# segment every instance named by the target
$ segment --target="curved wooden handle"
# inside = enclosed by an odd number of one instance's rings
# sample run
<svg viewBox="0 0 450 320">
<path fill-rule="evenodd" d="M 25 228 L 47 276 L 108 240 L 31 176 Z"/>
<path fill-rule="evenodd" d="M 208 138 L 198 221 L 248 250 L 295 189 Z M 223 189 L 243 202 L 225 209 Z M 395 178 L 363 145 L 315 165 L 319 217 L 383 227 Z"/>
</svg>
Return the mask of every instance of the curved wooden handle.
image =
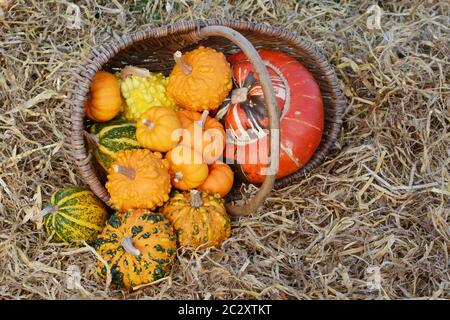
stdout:
<svg viewBox="0 0 450 320">
<path fill-rule="evenodd" d="M 269 124 L 270 146 L 270 164 L 269 171 L 263 183 L 255 196 L 242 206 L 235 206 L 230 204 L 226 204 L 226 208 L 231 215 L 238 216 L 248 215 L 257 209 L 264 201 L 273 188 L 278 170 L 279 164 L 279 155 L 280 137 L 279 132 L 280 124 L 276 98 L 270 78 L 269 74 L 264 63 L 256 50 L 250 42 L 241 34 L 230 28 L 222 26 L 208 26 L 200 29 L 198 33 L 201 38 L 212 36 L 221 36 L 227 38 L 238 46 L 244 53 L 251 62 L 253 66 L 261 84 L 265 101 L 265 106 L 268 112 Z"/>
</svg>

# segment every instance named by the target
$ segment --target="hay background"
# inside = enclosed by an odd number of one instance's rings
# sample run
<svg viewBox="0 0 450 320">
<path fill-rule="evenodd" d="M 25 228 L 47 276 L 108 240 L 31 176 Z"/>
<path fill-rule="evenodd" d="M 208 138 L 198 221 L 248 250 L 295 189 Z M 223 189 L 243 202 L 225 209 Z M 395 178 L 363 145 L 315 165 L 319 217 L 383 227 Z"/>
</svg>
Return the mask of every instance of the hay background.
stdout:
<svg viewBox="0 0 450 320">
<path fill-rule="evenodd" d="M 130 12 L 130 8 L 137 9 L 133 1 L 75 1 L 81 8 L 82 30 L 70 30 L 65 16 L 67 1 L 16 1 L 0 25 L 0 295 L 3 299 L 140 298 L 250 298 L 301 299 L 450 298 L 449 253 L 450 138 L 449 55 L 449 4 L 445 1 L 379 1 L 383 9 L 382 30 L 369 30 L 366 25 L 366 10 L 374 1 L 301 1 L 250 0 L 238 1 L 180 1 L 169 11 L 162 0 L 148 5 L 140 0 L 142 12 Z M 79 249 L 65 245 L 49 243 L 40 223 L 39 208 L 57 188 L 69 184 L 81 184 L 63 147 L 64 90 L 72 66 L 95 45 L 137 29 L 144 24 L 159 25 L 182 19 L 221 17 L 260 21 L 285 27 L 317 43 L 336 68 L 349 102 L 344 121 L 344 128 L 333 152 L 325 163 L 297 185 L 273 193 L 259 213 L 248 218 L 234 219 L 232 237 L 221 249 L 198 253 L 180 252 L 172 278 L 133 293 L 107 290 L 96 275 L 94 253 L 87 247 Z M 67 268 L 71 265 L 80 266 L 82 274 L 82 289 L 68 289 L 66 285 Z M 382 290 L 371 290 L 367 285 L 373 265 L 380 268 Z"/>
</svg>

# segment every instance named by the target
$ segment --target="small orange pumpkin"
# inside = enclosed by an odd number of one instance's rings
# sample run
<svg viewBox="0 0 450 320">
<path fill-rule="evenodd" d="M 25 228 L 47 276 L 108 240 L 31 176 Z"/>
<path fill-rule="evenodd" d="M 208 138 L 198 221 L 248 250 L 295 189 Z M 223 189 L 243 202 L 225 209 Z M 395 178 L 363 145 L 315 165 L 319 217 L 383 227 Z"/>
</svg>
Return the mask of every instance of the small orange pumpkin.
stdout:
<svg viewBox="0 0 450 320">
<path fill-rule="evenodd" d="M 229 193 L 233 185 L 234 179 L 234 174 L 230 167 L 226 164 L 221 162 L 214 162 L 209 168 L 209 174 L 207 178 L 202 185 L 196 188 L 199 190 L 207 190 L 214 193 L 218 193 L 222 198 Z"/>
<path fill-rule="evenodd" d="M 177 111 L 177 116 L 180 122 L 182 128 L 186 128 L 193 122 L 197 120 L 201 120 L 201 113 L 195 111 L 184 109 L 180 109 L 182 110 Z"/>
<path fill-rule="evenodd" d="M 218 108 L 232 88 L 231 73 L 230 65 L 227 61 L 223 53 L 217 51 L 211 48 L 200 46 L 200 47 L 183 55 L 178 51 L 173 55 L 176 63 L 169 77 L 169 82 L 167 87 L 167 91 L 177 104 L 187 109 L 199 111 Z"/>
<path fill-rule="evenodd" d="M 166 152 L 175 147 L 179 142 L 181 135 L 181 125 L 174 110 L 163 107 L 154 107 L 147 110 L 138 120 L 136 126 L 136 136 L 139 143 L 142 147 L 147 148 L 153 151 Z"/>
<path fill-rule="evenodd" d="M 122 102 L 119 83 L 114 75 L 105 71 L 98 71 L 93 78 L 90 89 L 90 100 L 86 101 L 84 106 L 86 115 L 88 118 L 97 122 L 105 122 L 111 120 L 119 113 Z"/>
<path fill-rule="evenodd" d="M 217 160 L 222 154 L 225 147 L 226 139 L 226 135 L 222 125 L 215 119 L 208 116 L 208 111 L 206 110 L 201 114 L 197 112 L 187 110 L 177 111 L 177 115 L 184 130 L 181 144 L 194 149 L 202 154 L 205 163 L 210 164 Z"/>
<path fill-rule="evenodd" d="M 179 145 L 165 154 L 165 159 L 169 160 L 169 174 L 170 174 L 173 187 L 182 190 L 187 190 L 195 188 L 202 184 L 206 179 L 208 175 L 208 167 L 202 160 L 201 154 L 192 149 L 182 145 Z"/>
<path fill-rule="evenodd" d="M 147 149 L 136 149 L 132 150 L 118 151 L 116 160 L 111 166 L 108 173 L 108 181 L 105 186 L 110 194 L 110 201 L 118 211 L 133 209 L 153 209 L 157 206 L 161 206 L 164 202 L 168 200 L 171 187 L 168 169 L 169 165 L 168 161 L 163 159 L 161 154 L 157 152 L 153 153 Z"/>
</svg>

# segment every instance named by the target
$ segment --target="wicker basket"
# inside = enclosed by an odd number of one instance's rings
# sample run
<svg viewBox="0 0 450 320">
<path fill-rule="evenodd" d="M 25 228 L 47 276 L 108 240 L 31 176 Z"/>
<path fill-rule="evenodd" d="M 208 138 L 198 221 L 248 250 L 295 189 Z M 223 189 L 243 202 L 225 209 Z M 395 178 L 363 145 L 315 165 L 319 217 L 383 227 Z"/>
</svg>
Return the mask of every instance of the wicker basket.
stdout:
<svg viewBox="0 0 450 320">
<path fill-rule="evenodd" d="M 278 112 L 275 112 L 277 104 L 268 72 L 255 49 L 262 48 L 283 51 L 296 58 L 311 72 L 318 83 L 323 97 L 325 116 L 325 126 L 322 140 L 314 155 L 308 163 L 297 172 L 275 182 L 275 175 L 267 175 L 264 182 L 254 197 L 241 206 L 227 203 L 227 210 L 234 215 L 247 215 L 260 206 L 273 188 L 279 188 L 290 185 L 310 171 L 322 161 L 335 141 L 341 127 L 341 118 L 345 104 L 345 100 L 339 88 L 334 71 L 325 58 L 313 44 L 286 30 L 257 23 L 220 19 L 212 19 L 204 21 L 181 21 L 171 25 L 154 28 L 147 28 L 135 33 L 121 37 L 117 40 L 94 49 L 86 58 L 86 62 L 78 67 L 70 81 L 66 102 L 70 112 L 69 130 L 72 154 L 76 165 L 82 178 L 99 198 L 110 205 L 108 193 L 91 164 L 89 154 L 83 137 L 84 127 L 84 105 L 93 76 L 98 70 L 116 71 L 127 65 L 142 67 L 168 75 L 174 64 L 173 53 L 177 50 L 190 50 L 201 44 L 222 51 L 227 55 L 242 50 L 252 62 L 261 82 L 269 116 L 269 128 L 274 129 L 279 128 Z M 278 169 L 279 141 L 275 135 L 270 137 L 270 156 L 272 168 Z"/>
</svg>

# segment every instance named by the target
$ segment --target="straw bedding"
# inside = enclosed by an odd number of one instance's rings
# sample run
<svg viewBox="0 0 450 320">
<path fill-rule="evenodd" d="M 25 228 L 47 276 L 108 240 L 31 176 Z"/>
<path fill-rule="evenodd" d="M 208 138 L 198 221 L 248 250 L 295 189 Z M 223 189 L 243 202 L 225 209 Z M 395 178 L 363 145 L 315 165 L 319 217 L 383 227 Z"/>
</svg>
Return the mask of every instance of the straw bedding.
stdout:
<svg viewBox="0 0 450 320">
<path fill-rule="evenodd" d="M 79 1 L 79 30 L 66 1 L 15 1 L 0 22 L 0 295 L 3 299 L 147 298 L 156 299 L 188 298 L 209 299 L 235 298 L 282 299 L 368 299 L 431 298 L 448 299 L 450 295 L 449 257 L 450 135 L 449 57 L 450 53 L 449 6 L 447 1 L 381 1 L 382 15 L 378 25 L 377 10 L 367 12 L 373 1 L 295 1 L 254 0 L 232 1 L 213 0 L 157 1 Z M 273 193 L 258 213 L 246 218 L 233 219 L 232 236 L 221 249 L 195 252 L 181 250 L 172 275 L 150 286 L 131 292 L 108 290 L 96 275 L 96 254 L 88 245 L 77 248 L 48 242 L 38 211 L 58 187 L 73 184 L 82 185 L 72 165 L 62 129 L 65 115 L 64 94 L 71 67 L 94 46 L 147 25 L 155 26 L 183 19 L 223 17 L 263 22 L 287 28 L 316 43 L 329 58 L 335 68 L 349 103 L 345 113 L 343 130 L 332 152 L 324 163 L 299 183 Z M 80 286 L 70 284 L 70 276 L 78 267 L 81 277 Z"/>
</svg>

